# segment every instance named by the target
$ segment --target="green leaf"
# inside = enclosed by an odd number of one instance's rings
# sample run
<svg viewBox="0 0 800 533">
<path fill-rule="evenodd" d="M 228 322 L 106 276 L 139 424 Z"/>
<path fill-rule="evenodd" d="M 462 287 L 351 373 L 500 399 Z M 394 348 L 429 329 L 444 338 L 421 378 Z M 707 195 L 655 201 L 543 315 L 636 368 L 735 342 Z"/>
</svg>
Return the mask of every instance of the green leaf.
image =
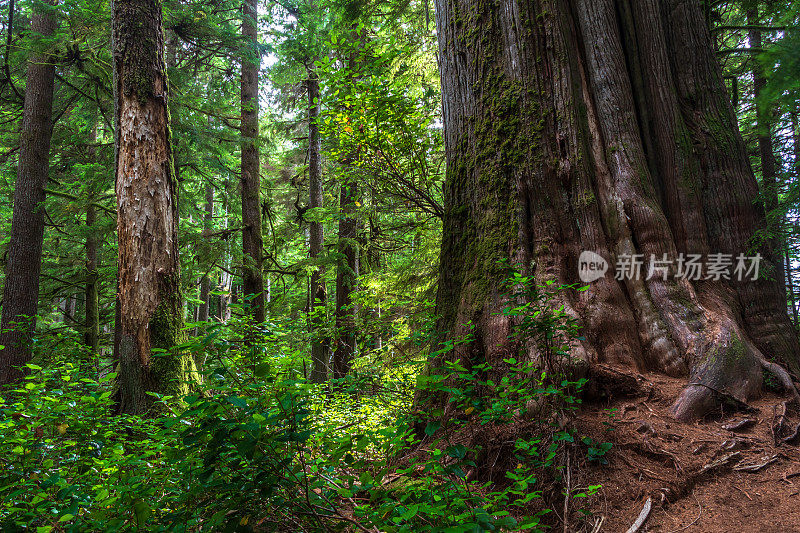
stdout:
<svg viewBox="0 0 800 533">
<path fill-rule="evenodd" d="M 426 435 L 431 436 L 441 427 L 441 422 L 439 421 L 430 421 L 426 426 L 424 431 Z"/>
</svg>

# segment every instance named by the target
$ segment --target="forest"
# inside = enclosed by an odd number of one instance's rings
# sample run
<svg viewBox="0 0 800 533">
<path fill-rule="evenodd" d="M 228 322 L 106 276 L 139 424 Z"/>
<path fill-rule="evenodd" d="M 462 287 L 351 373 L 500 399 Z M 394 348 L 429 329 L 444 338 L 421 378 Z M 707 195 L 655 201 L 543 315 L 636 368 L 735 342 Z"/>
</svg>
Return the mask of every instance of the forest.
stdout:
<svg viewBox="0 0 800 533">
<path fill-rule="evenodd" d="M 0 0 L 0 532 L 483 532 L 487 531 L 640 532 L 800 531 L 800 122 L 800 3 L 764 0 Z"/>
</svg>

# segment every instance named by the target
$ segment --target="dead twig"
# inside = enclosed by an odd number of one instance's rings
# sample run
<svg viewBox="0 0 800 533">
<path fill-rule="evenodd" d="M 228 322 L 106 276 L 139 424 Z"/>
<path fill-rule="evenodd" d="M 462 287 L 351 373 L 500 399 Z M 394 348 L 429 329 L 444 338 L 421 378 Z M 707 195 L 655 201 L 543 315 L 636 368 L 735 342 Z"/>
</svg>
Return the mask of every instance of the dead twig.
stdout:
<svg viewBox="0 0 800 533">
<path fill-rule="evenodd" d="M 773 463 L 779 459 L 777 454 L 770 457 L 764 456 L 762 462 L 758 463 L 750 463 L 734 467 L 734 470 L 738 471 L 751 472 L 756 472 Z"/>
</svg>

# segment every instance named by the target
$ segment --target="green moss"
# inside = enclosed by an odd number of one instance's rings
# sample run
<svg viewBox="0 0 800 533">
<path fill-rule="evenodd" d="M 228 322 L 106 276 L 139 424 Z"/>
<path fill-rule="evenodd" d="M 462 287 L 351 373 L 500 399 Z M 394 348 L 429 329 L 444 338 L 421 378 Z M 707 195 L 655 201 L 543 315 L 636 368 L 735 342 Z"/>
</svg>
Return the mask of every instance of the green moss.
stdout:
<svg viewBox="0 0 800 533">
<path fill-rule="evenodd" d="M 163 58 L 160 54 L 164 42 L 162 24 L 162 5 L 160 0 L 146 0 L 142 1 L 121 3 L 115 6 L 114 47 L 114 54 L 122 76 L 122 86 L 125 96 L 133 96 L 143 102 L 154 96 L 155 80 L 165 72 Z"/>
<path fill-rule="evenodd" d="M 174 348 L 185 341 L 185 333 L 183 329 L 183 319 L 181 311 L 181 297 L 179 281 L 177 274 L 165 275 L 159 281 L 159 303 L 149 322 L 151 348 L 156 350 L 151 360 L 151 372 L 159 385 L 162 393 L 182 396 L 189 393 L 189 382 L 197 376 L 193 359 L 190 354 Z"/>
</svg>

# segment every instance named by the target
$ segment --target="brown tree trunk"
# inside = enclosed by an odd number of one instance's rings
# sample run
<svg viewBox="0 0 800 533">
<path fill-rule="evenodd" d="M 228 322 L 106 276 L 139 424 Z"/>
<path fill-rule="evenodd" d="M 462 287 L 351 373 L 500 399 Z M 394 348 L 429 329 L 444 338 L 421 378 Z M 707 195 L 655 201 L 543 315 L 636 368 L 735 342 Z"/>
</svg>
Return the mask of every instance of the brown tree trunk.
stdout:
<svg viewBox="0 0 800 533">
<path fill-rule="evenodd" d="M 256 322 L 261 324 L 265 318 L 262 265 L 263 264 L 260 195 L 259 125 L 258 77 L 260 66 L 260 54 L 257 41 L 257 0 L 243 0 L 243 11 L 242 34 L 246 42 L 247 49 L 242 58 L 241 75 L 241 180 L 243 235 L 243 294 L 247 300 L 246 305 L 251 311 Z"/>
<path fill-rule="evenodd" d="M 338 249 L 340 256 L 337 264 L 336 287 L 336 325 L 338 336 L 333 357 L 333 378 L 342 378 L 346 376 L 349 370 L 356 351 L 357 333 L 355 320 L 357 309 L 353 303 L 352 294 L 356 287 L 359 271 L 359 254 L 357 238 L 357 221 L 354 215 L 356 210 L 357 186 L 353 179 L 347 179 L 341 184 L 340 199 L 339 238 Z"/>
<path fill-rule="evenodd" d="M 211 288 L 211 278 L 208 272 L 205 272 L 200 281 L 199 298 L 201 302 L 198 309 L 198 315 L 197 320 L 202 323 L 208 322 L 210 315 L 210 310 L 211 298 L 210 294 Z M 210 184 L 207 184 L 205 198 L 204 229 L 204 233 L 207 234 L 211 233 L 213 218 L 213 211 L 214 189 Z M 200 326 L 195 329 L 195 336 L 203 335 L 205 331 L 205 327 Z M 197 359 L 196 361 L 198 368 L 202 369 L 205 359 Z"/>
<path fill-rule="evenodd" d="M 776 211 L 779 205 L 777 175 L 777 164 L 773 148 L 771 111 L 760 98 L 766 85 L 766 80 L 762 65 L 756 57 L 752 57 L 754 103 L 756 111 L 756 129 L 760 162 L 761 162 L 762 192 L 770 233 L 778 233 L 770 241 L 770 247 L 774 254 L 772 258 L 775 269 L 774 277 L 781 283 L 781 287 L 785 289 L 786 274 L 780 252 L 785 246 L 782 235 L 783 229 L 783 215 Z M 757 4 L 746 12 L 747 23 L 751 28 L 748 33 L 749 47 L 762 50 L 762 32 L 758 29 L 759 19 Z"/>
<path fill-rule="evenodd" d="M 200 298 L 201 302 L 198 313 L 198 321 L 205 322 L 209 320 L 210 312 L 210 290 L 211 280 L 210 275 L 206 274 L 201 278 L 200 289 Z M 213 214 L 214 191 L 212 185 L 206 185 L 205 201 L 204 228 L 205 232 L 210 233 L 212 228 Z"/>
<path fill-rule="evenodd" d="M 623 364 L 689 378 L 689 384 L 672 407 L 677 419 L 701 417 L 726 395 L 745 401 L 760 391 L 763 367 L 779 374 L 786 387 L 792 387 L 787 373 L 767 360 L 774 359 L 800 370 L 800 346 L 789 321 L 780 285 L 775 279 L 690 280 L 676 275 L 677 254 L 733 254 L 748 254 L 753 233 L 765 226 L 764 210 L 751 202 L 758 190 L 714 54 L 698 0 L 504 0 L 498 4 L 466 0 L 436 0 L 448 172 L 444 192 L 446 204 L 437 306 L 438 330 L 447 338 L 462 337 L 474 323 L 475 342 L 459 346 L 447 356 L 467 362 L 487 361 L 499 370 L 508 356 L 539 359 L 538 347 L 509 339 L 514 320 L 500 312 L 509 302 L 501 285 L 506 274 L 499 260 L 510 260 L 539 283 L 578 284 L 578 258 L 583 250 L 596 252 L 611 265 L 609 273 L 590 284 L 588 291 L 560 291 L 553 300 L 583 326 L 583 339 L 574 339 L 572 355 L 577 360 Z M 618 260 L 630 254 L 643 254 L 642 275 L 616 280 L 612 273 Z M 651 255 L 659 260 L 665 254 L 673 263 L 665 280 L 659 275 L 647 278 Z"/>
<path fill-rule="evenodd" d="M 39 279 L 44 231 L 44 201 L 49 168 L 52 130 L 52 112 L 55 66 L 49 54 L 39 52 L 32 54 L 27 67 L 18 172 L 15 186 L 11 233 L 7 256 L 6 276 L 3 296 L 2 321 L 0 325 L 0 372 L 0 385 L 17 382 L 25 375 L 23 366 L 30 361 L 32 354 L 32 337 L 35 327 L 39 289 Z M 56 31 L 56 19 L 47 8 L 34 11 L 31 26 L 32 33 L 48 37 Z M 51 6 L 55 3 L 51 0 L 47 3 Z"/>
<path fill-rule="evenodd" d="M 310 281 L 309 310 L 311 317 L 310 323 L 312 362 L 311 379 L 312 383 L 325 383 L 328 378 L 328 369 L 330 358 L 330 340 L 321 330 L 324 326 L 324 311 L 326 306 L 327 292 L 324 267 L 320 265 L 312 272 Z M 307 68 L 308 78 L 307 85 L 309 104 L 309 209 L 323 208 L 323 192 L 321 170 L 321 144 L 318 125 L 320 92 L 318 77 L 313 63 Z M 323 222 L 315 220 L 309 223 L 309 246 L 311 259 L 318 261 L 324 246 Z"/>
<path fill-rule="evenodd" d="M 84 333 L 84 342 L 91 350 L 93 354 L 99 354 L 99 337 L 100 333 L 99 314 L 99 296 L 98 251 L 100 242 L 95 228 L 96 220 L 96 209 L 94 203 L 96 199 L 93 188 L 90 187 L 90 191 L 87 203 L 86 223 L 87 229 L 87 234 L 85 246 L 86 250 L 85 312 Z M 97 129 L 95 124 L 91 134 L 89 154 L 91 162 L 96 162 Z"/>
<path fill-rule="evenodd" d="M 154 399 L 147 392 L 182 394 L 192 369 L 191 358 L 173 349 L 181 340 L 182 315 L 177 237 L 176 183 L 171 149 L 161 4 L 155 0 L 115 0 L 113 12 L 113 38 L 116 110 L 116 175 L 118 250 L 118 285 L 120 313 L 119 374 L 120 410 L 125 413 L 144 414 L 150 410 Z"/>
</svg>

